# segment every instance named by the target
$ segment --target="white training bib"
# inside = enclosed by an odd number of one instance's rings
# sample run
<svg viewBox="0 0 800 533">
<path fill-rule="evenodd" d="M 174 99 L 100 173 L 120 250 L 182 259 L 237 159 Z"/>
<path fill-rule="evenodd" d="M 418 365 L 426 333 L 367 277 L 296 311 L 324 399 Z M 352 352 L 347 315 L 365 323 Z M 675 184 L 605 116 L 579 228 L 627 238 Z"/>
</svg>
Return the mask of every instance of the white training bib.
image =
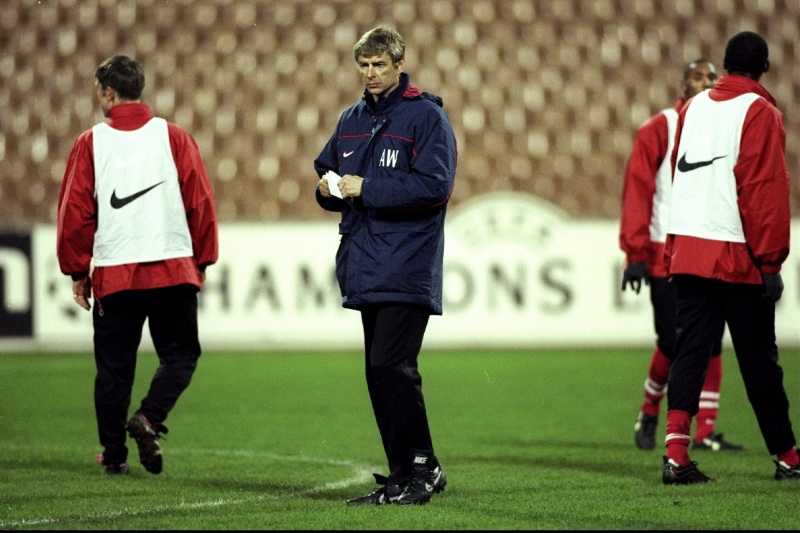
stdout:
<svg viewBox="0 0 800 533">
<path fill-rule="evenodd" d="M 668 230 L 670 234 L 692 236 L 712 240 L 745 243 L 745 238 L 737 202 L 736 181 L 733 169 L 738 159 L 742 129 L 745 117 L 750 106 L 759 96 L 753 93 L 748 93 L 726 101 L 717 102 L 710 99 L 707 90 L 694 97 L 687 110 L 682 134 L 679 140 L 676 165 L 672 188 Z"/>
<path fill-rule="evenodd" d="M 652 242 L 664 243 L 666 239 L 672 184 L 672 173 L 670 157 L 673 150 L 678 117 L 678 112 L 673 108 L 668 108 L 661 111 L 667 120 L 668 134 L 668 143 L 665 157 L 657 171 L 655 178 L 656 182 L 655 193 L 653 199 L 653 210 L 649 229 Z"/>
<path fill-rule="evenodd" d="M 117 130 L 104 123 L 93 126 L 93 138 L 95 173 L 95 194 L 98 204 L 98 223 L 93 252 L 95 266 L 106 266 L 145 262 L 193 256 L 192 244 L 179 185 L 176 167 L 169 142 L 167 122 L 160 118 L 153 118 L 140 129 L 132 131 Z"/>
</svg>

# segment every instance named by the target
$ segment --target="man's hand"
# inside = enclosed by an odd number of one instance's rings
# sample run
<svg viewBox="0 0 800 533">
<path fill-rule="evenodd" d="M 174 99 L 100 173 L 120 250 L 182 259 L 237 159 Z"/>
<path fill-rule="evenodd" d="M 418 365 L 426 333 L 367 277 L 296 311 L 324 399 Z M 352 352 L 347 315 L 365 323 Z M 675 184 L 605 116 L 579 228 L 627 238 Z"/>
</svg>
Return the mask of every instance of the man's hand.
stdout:
<svg viewBox="0 0 800 533">
<path fill-rule="evenodd" d="M 781 298 L 784 287 L 780 273 L 774 274 L 762 274 L 764 285 L 764 291 L 763 298 L 776 302 Z"/>
<path fill-rule="evenodd" d="M 76 303 L 88 311 L 91 309 L 91 305 L 90 301 L 92 293 L 91 281 L 89 276 L 73 281 L 73 297 Z"/>
<path fill-rule="evenodd" d="M 353 198 L 361 196 L 362 190 L 363 177 L 355 175 L 345 174 L 337 184 L 342 194 L 343 199 Z"/>
<path fill-rule="evenodd" d="M 328 198 L 332 196 L 331 194 L 329 185 L 327 179 L 324 177 L 320 179 L 318 185 L 318 189 L 322 196 Z"/>
<path fill-rule="evenodd" d="M 638 294 L 640 291 L 643 279 L 645 284 L 649 284 L 649 273 L 646 263 L 642 262 L 633 262 L 627 264 L 623 274 L 622 286 L 621 289 L 626 291 L 626 285 L 630 285 L 631 289 L 634 290 Z"/>
</svg>

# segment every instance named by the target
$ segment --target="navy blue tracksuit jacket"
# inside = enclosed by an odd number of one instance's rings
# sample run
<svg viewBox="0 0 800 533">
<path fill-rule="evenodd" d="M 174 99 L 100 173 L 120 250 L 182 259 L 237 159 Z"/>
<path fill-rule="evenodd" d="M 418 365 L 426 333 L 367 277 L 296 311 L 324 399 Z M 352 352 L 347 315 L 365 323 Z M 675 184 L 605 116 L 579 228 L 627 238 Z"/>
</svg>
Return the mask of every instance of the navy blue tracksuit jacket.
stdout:
<svg viewBox="0 0 800 533">
<path fill-rule="evenodd" d="M 408 74 L 402 73 L 399 87 L 377 102 L 369 93 L 342 114 L 335 130 L 314 163 L 319 177 L 331 170 L 342 176 L 349 174 L 363 177 L 362 196 L 349 203 L 335 197 L 325 198 L 317 191 L 316 198 L 321 207 L 329 211 L 341 212 L 339 231 L 341 239 L 336 258 L 336 271 L 344 307 L 358 309 L 361 305 L 379 303 L 408 303 L 426 306 L 433 314 L 442 315 L 442 290 L 445 213 L 455 180 L 457 152 L 455 135 L 440 98 L 411 86 Z"/>
</svg>

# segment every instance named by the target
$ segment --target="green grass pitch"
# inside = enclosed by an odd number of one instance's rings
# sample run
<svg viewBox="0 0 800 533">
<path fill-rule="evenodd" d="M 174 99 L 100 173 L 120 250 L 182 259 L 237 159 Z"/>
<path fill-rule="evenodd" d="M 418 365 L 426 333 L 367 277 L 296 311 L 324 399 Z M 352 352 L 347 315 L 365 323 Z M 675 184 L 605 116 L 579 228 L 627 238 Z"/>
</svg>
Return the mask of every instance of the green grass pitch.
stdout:
<svg viewBox="0 0 800 533">
<path fill-rule="evenodd" d="M 692 486 L 663 486 L 660 480 L 663 446 L 645 452 L 634 447 L 632 432 L 652 348 L 635 349 L 423 350 L 420 360 L 424 392 L 436 450 L 450 480 L 446 490 L 425 506 L 348 508 L 344 500 L 373 490 L 372 472 L 386 473 L 386 466 L 367 395 L 360 352 L 205 352 L 192 383 L 166 422 L 170 432 L 162 442 L 165 470 L 156 477 L 139 465 L 135 445 L 130 439 L 129 476 L 105 477 L 93 457 L 99 451 L 93 407 L 94 362 L 91 353 L 0 353 L 0 529 L 529 529 L 596 529 L 653 530 L 676 529 L 800 529 L 800 482 L 773 480 L 774 468 L 746 397 L 732 349 L 726 347 L 718 429 L 730 440 L 747 446 L 744 452 L 693 452 L 692 457 L 715 482 Z M 800 350 L 780 350 L 796 436 L 800 430 Z M 152 351 L 141 353 L 131 410 L 138 406 L 157 361 Z M 662 443 L 666 409 L 664 404 L 658 438 Z"/>
</svg>

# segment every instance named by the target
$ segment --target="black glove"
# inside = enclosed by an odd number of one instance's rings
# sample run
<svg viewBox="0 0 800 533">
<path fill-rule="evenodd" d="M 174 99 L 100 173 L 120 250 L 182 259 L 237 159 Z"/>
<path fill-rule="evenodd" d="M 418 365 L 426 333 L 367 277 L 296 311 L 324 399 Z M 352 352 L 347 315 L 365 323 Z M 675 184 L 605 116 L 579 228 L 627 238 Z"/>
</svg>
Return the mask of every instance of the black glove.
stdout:
<svg viewBox="0 0 800 533">
<path fill-rule="evenodd" d="M 649 284 L 649 273 L 646 263 L 642 262 L 633 262 L 628 264 L 623 273 L 622 286 L 622 291 L 626 290 L 626 285 L 630 284 L 631 289 L 634 290 L 638 294 L 640 292 L 642 280 L 644 280 L 645 284 Z"/>
<path fill-rule="evenodd" d="M 776 302 L 781 298 L 784 287 L 780 273 L 774 274 L 762 274 L 764 285 L 764 291 L 763 298 Z"/>
</svg>

